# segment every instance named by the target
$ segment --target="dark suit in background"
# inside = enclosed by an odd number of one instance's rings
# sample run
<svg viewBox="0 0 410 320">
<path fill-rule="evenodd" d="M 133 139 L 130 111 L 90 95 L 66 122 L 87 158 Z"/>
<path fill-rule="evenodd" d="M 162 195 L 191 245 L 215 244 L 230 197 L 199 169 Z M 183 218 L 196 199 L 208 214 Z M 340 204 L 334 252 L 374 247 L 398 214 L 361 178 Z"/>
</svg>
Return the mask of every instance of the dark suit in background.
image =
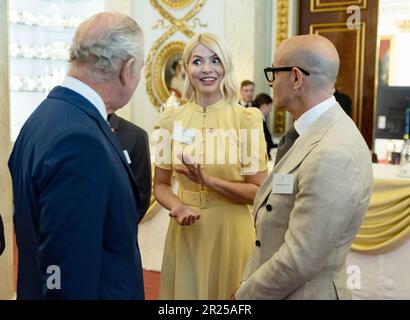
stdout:
<svg viewBox="0 0 410 320">
<path fill-rule="evenodd" d="M 334 94 L 335 97 L 337 102 L 339 103 L 342 108 L 349 117 L 352 117 L 352 101 L 349 96 L 344 93 L 340 92 L 337 89 Z"/>
<path fill-rule="evenodd" d="M 265 120 L 263 120 L 263 125 L 264 133 L 267 149 L 268 158 L 271 160 L 270 150 L 277 147 L 277 144 L 274 144 L 269 130 L 268 128 Z"/>
<path fill-rule="evenodd" d="M 5 247 L 5 243 L 4 230 L 3 222 L 0 214 L 0 257 L 4 251 Z"/>
<path fill-rule="evenodd" d="M 32 114 L 24 125 L 18 137 L 9 161 L 9 166 L 13 182 L 15 211 L 14 220 L 19 255 L 17 299 L 144 299 L 144 292 L 141 261 L 137 241 L 137 232 L 140 215 L 137 187 L 122 150 L 105 120 L 94 106 L 81 95 L 67 88 L 56 87 Z M 61 289 L 50 289 L 48 281 L 51 277 L 49 266 L 59 266 L 61 273 Z"/>
<path fill-rule="evenodd" d="M 130 167 L 137 184 L 141 208 L 141 220 L 149 207 L 151 195 L 151 165 L 148 135 L 146 131 L 131 122 L 120 117 L 113 113 L 108 118 L 110 125 L 122 148 L 128 152 L 131 162 Z"/>
<path fill-rule="evenodd" d="M 263 116 L 263 126 L 265 141 L 266 141 L 267 153 L 269 160 L 271 160 L 271 156 L 270 152 L 272 148 L 276 148 L 278 144 L 274 144 L 272 138 L 271 134 L 267 125 L 266 120 L 269 114 L 272 110 L 272 105 L 273 101 L 271 97 L 267 94 L 263 93 L 259 93 L 252 102 L 252 106 L 259 109 L 261 112 Z"/>
</svg>

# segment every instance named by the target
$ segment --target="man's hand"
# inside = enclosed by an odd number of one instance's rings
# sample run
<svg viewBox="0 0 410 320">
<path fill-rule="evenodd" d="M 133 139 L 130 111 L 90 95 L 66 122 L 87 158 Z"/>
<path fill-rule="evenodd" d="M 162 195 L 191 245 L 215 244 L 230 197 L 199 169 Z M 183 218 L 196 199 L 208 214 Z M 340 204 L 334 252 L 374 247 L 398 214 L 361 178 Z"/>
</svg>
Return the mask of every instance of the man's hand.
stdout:
<svg viewBox="0 0 410 320">
<path fill-rule="evenodd" d="M 200 214 L 195 212 L 189 208 L 182 205 L 181 205 L 174 208 L 169 212 L 169 216 L 175 218 L 180 225 L 189 225 L 193 224 L 196 220 L 200 219 Z"/>
</svg>

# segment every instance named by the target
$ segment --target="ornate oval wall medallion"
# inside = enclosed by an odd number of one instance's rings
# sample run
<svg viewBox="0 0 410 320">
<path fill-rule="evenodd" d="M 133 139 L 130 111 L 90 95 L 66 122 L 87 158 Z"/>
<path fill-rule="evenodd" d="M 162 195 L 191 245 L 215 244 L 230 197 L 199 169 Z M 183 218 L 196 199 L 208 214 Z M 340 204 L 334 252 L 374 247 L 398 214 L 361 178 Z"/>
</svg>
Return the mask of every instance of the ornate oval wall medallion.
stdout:
<svg viewBox="0 0 410 320">
<path fill-rule="evenodd" d="M 146 65 L 151 69 L 146 70 L 147 87 L 148 93 L 155 107 L 158 109 L 163 102 L 165 102 L 173 91 L 178 98 L 181 98 L 184 79 L 182 67 L 182 55 L 185 45 L 185 43 L 181 41 L 174 41 L 168 43 L 157 51 L 157 55 L 152 57 L 152 63 Z"/>
<path fill-rule="evenodd" d="M 181 9 L 186 7 L 192 4 L 193 0 L 160 0 L 160 2 L 172 8 L 177 9 Z"/>
</svg>

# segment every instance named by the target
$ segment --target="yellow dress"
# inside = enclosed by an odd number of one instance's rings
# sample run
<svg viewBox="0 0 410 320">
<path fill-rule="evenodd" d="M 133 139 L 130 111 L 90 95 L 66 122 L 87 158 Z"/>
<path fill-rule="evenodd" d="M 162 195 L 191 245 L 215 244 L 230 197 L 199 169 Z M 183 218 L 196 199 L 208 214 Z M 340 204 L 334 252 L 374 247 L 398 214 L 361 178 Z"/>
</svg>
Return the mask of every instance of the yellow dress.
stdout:
<svg viewBox="0 0 410 320">
<path fill-rule="evenodd" d="M 214 191 L 200 186 L 181 174 L 175 174 L 179 185 L 178 195 L 182 202 L 202 216 L 191 226 L 181 226 L 174 219 L 170 220 L 166 238 L 161 273 L 159 299 L 229 299 L 232 293 L 239 287 L 243 271 L 255 240 L 253 220 L 248 206 L 233 203 Z M 164 112 L 161 122 L 161 129 L 165 129 L 172 137 L 169 148 L 164 148 L 159 154 L 171 161 L 158 161 L 156 156 L 156 166 L 163 169 L 170 170 L 182 165 L 176 160 L 175 153 L 182 149 L 185 155 L 196 146 L 201 151 L 190 155 L 193 160 L 198 153 L 203 170 L 210 175 L 232 182 L 245 182 L 245 174 L 253 174 L 267 169 L 267 155 L 260 110 L 253 108 L 244 108 L 238 105 L 231 105 L 222 100 L 204 109 L 198 104 L 191 102 L 177 109 Z M 197 129 L 194 141 L 191 134 L 184 135 L 188 129 Z M 233 139 L 225 138 L 225 146 L 218 143 L 224 140 L 221 135 L 229 133 Z M 213 145 L 209 144 L 212 137 Z M 165 138 L 164 145 L 168 145 Z"/>
</svg>

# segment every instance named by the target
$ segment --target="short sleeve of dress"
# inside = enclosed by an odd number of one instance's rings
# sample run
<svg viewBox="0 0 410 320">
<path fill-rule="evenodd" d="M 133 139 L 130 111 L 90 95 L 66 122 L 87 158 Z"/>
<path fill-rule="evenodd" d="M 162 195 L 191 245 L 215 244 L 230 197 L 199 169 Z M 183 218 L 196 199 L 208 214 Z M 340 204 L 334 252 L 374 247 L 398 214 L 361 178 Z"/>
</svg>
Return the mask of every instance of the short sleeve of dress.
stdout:
<svg viewBox="0 0 410 320">
<path fill-rule="evenodd" d="M 161 118 L 159 128 L 154 131 L 152 135 L 151 140 L 153 144 L 153 148 L 155 153 L 155 166 L 159 168 L 167 170 L 172 171 L 172 144 L 173 124 L 174 120 L 175 110 L 171 109 L 165 111 L 161 114 Z"/>
<path fill-rule="evenodd" d="M 252 175 L 267 170 L 267 163 L 266 142 L 264 136 L 262 115 L 259 109 L 251 107 L 243 109 L 240 123 L 241 149 L 241 175 Z"/>
</svg>

